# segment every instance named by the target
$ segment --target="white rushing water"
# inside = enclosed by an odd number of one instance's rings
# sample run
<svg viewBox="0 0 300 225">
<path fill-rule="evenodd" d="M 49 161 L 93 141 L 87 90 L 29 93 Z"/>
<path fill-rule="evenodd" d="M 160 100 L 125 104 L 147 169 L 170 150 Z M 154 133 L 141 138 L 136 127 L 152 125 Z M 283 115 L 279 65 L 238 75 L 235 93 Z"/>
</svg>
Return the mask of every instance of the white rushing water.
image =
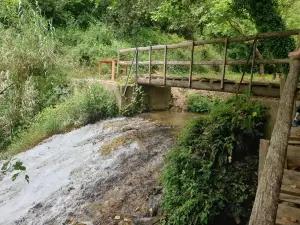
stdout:
<svg viewBox="0 0 300 225">
<path fill-rule="evenodd" d="M 152 122 L 138 117 L 129 119 L 121 118 L 103 121 L 74 130 L 68 133 L 53 136 L 37 146 L 23 153 L 17 154 L 15 158 L 21 160 L 26 167 L 31 181 L 28 185 L 22 174 L 13 182 L 11 178 L 11 174 L 7 174 L 0 183 L 0 225 L 21 224 L 27 225 L 34 224 L 64 224 L 67 218 L 79 218 L 84 221 L 93 219 L 98 213 L 94 214 L 86 210 L 88 204 L 101 201 L 106 189 L 101 187 L 117 185 L 117 180 L 121 180 L 129 169 L 127 180 L 131 178 L 131 172 L 138 167 L 142 173 L 153 170 L 155 163 L 162 163 L 162 156 L 174 142 L 164 137 L 168 134 L 167 130 L 158 130 L 170 128 L 159 128 Z M 100 152 L 101 147 L 121 137 L 125 137 L 122 144 L 108 156 L 103 156 Z M 151 135 L 145 135 L 145 140 L 139 141 L 131 137 L 146 134 L 147 132 Z M 126 166 L 121 166 L 122 162 L 129 157 L 135 157 Z M 112 179 L 111 184 L 107 183 Z M 113 189 L 116 193 L 120 192 Z M 132 140 L 128 141 L 130 136 Z"/>
</svg>

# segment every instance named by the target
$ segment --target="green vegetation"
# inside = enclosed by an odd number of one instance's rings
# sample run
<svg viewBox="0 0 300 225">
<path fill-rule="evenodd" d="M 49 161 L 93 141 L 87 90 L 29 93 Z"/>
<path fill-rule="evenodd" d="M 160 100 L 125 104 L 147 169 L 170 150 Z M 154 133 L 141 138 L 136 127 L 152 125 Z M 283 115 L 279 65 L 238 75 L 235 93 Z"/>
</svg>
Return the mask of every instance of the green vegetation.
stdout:
<svg viewBox="0 0 300 225">
<path fill-rule="evenodd" d="M 285 0 L 244 1 L 240 0 L 207 0 L 203 1 L 155 0 L 151 1 L 145 0 L 57 0 L 54 5 L 53 0 L 36 1 L 32 0 L 0 0 L 0 151 L 8 150 L 16 152 L 28 146 L 32 146 L 39 138 L 22 147 L 15 147 L 18 139 L 35 127 L 44 122 L 35 118 L 74 100 L 74 88 L 71 81 L 75 78 L 94 77 L 104 79 L 108 78 L 109 66 L 104 66 L 104 75 L 99 76 L 98 65 L 98 59 L 117 58 L 117 50 L 130 47 L 176 43 L 185 41 L 251 34 L 261 32 L 299 28 L 299 13 L 294 9 L 299 5 L 299 1 Z M 294 40 L 289 38 L 258 41 L 257 47 L 263 58 L 286 58 L 288 52 L 294 49 Z M 222 45 L 206 45 L 195 48 L 194 60 L 202 60 L 221 59 L 223 55 Z M 230 43 L 228 49 L 228 59 L 247 59 L 251 43 L 242 43 L 236 44 Z M 193 76 L 218 78 L 221 70 L 218 65 L 200 66 L 194 65 Z M 190 60 L 190 49 L 168 50 L 168 60 Z M 284 72 L 284 68 L 271 65 L 265 68 L 266 77 L 258 76 L 259 66 L 255 66 L 254 70 L 255 76 L 254 80 L 270 80 L 269 74 Z M 190 69 L 186 66 L 168 66 L 168 76 L 187 76 Z M 228 66 L 226 79 L 239 80 L 242 70 L 241 66 Z M 139 112 L 142 106 L 138 96 L 130 107 L 123 110 L 124 115 L 132 115 Z M 62 130 L 72 128 L 70 124 L 63 128 L 56 128 L 55 122 L 53 130 L 41 134 L 45 137 Z M 152 60 L 163 60 L 163 51 L 153 51 Z M 164 67 L 154 65 L 152 69 L 154 75 L 160 75 Z M 146 74 L 148 70 L 147 66 L 139 66 L 139 74 Z M 148 53 L 139 53 L 140 60 L 148 60 Z M 122 60 L 132 60 L 133 54 L 122 55 Z M 119 78 L 120 83 L 125 81 L 124 76 Z M 98 119 L 98 108 L 94 113 Z M 134 67 L 132 74 L 136 73 Z"/>
<path fill-rule="evenodd" d="M 192 94 L 188 96 L 187 101 L 187 109 L 189 112 L 202 113 L 210 113 L 213 107 L 220 102 L 216 99 L 213 99 L 211 100 L 205 97 L 203 97 L 198 94 Z"/>
<path fill-rule="evenodd" d="M 75 94 L 63 103 L 58 104 L 54 107 L 48 107 L 42 110 L 33 120 L 33 121 L 28 128 L 20 132 L 14 139 L 8 149 L 8 152 L 0 155 L 2 159 L 12 154 L 15 154 L 28 149 L 34 146 L 44 139 L 54 134 L 61 133 L 80 126 L 97 121 L 97 120 L 115 116 L 118 115 L 118 110 L 114 96 L 103 88 L 100 84 L 96 84 L 80 92 Z"/>
<path fill-rule="evenodd" d="M 210 116 L 200 117 L 189 124 L 180 136 L 177 145 L 167 156 L 166 163 L 162 178 L 164 190 L 163 206 L 167 213 L 166 224 L 175 225 L 209 224 L 210 225 L 223 223 L 226 224 L 246 224 L 251 212 L 252 204 L 255 196 L 257 181 L 258 147 L 259 139 L 262 135 L 263 125 L 268 115 L 266 107 L 247 96 L 235 96 L 225 101 L 221 101 L 213 107 Z"/>
<path fill-rule="evenodd" d="M 142 86 L 136 86 L 133 91 L 131 102 L 122 109 L 121 110 L 121 115 L 126 116 L 133 116 L 141 113 L 147 111 L 147 106 L 145 100 L 145 94 L 143 90 Z"/>
</svg>

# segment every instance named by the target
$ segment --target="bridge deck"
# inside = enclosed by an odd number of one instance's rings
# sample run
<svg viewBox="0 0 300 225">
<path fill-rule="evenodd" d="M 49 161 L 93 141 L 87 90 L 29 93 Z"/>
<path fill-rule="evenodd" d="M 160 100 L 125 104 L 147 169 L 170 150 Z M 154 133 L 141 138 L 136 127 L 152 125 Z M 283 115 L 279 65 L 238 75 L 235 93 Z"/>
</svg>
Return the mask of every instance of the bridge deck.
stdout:
<svg viewBox="0 0 300 225">
<path fill-rule="evenodd" d="M 192 79 L 191 86 L 189 86 L 189 78 L 173 77 L 166 77 L 166 84 L 164 84 L 164 77 L 156 76 L 151 76 L 151 80 L 149 80 L 149 77 L 140 77 L 137 79 L 137 83 L 143 85 L 166 86 L 172 87 L 189 88 L 201 90 L 218 91 L 223 92 L 236 93 L 240 82 L 233 80 L 224 80 L 224 89 L 221 88 L 221 79 L 202 78 Z M 276 83 L 268 82 L 252 82 L 252 94 L 256 96 L 276 97 L 280 97 L 280 84 Z M 249 81 L 245 81 L 240 84 L 239 93 L 243 93 L 249 90 Z"/>
</svg>

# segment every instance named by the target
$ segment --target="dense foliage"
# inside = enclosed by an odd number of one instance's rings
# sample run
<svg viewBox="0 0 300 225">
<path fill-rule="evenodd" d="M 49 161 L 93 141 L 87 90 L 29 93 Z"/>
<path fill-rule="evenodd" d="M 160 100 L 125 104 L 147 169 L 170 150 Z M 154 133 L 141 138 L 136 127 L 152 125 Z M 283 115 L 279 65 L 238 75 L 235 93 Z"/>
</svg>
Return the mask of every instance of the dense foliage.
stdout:
<svg viewBox="0 0 300 225">
<path fill-rule="evenodd" d="M 176 0 L 116 0 L 59 0 L 54 3 L 50 0 L 37 1 L 33 0 L 1 0 L 0 5 L 0 150 L 6 149 L 19 132 L 28 129 L 33 118 L 43 109 L 63 102 L 72 95 L 71 78 L 80 78 L 90 76 L 98 76 L 98 59 L 116 58 L 118 49 L 137 46 L 174 43 L 182 42 L 186 39 L 206 39 L 214 37 L 253 34 L 260 32 L 286 29 L 299 27 L 299 14 L 291 9 L 293 5 L 296 9 L 300 2 L 296 0 L 277 0 L 251 1 L 229 0 L 182 1 Z M 290 50 L 294 48 L 293 40 L 286 38 L 258 43 L 258 49 L 264 57 L 269 58 L 275 57 L 284 58 Z M 195 60 L 221 59 L 223 53 L 221 46 L 207 45 L 195 49 Z M 228 57 L 234 59 L 244 59 L 248 57 L 249 48 L 249 44 L 229 44 Z M 179 51 L 173 50 L 168 52 L 169 59 L 176 60 L 189 60 L 190 49 Z M 194 72 L 202 74 L 209 73 L 215 75 L 220 72 L 220 68 L 216 66 L 195 66 Z M 188 67 L 181 66 L 169 66 L 168 71 L 180 76 L 188 74 Z M 163 55 L 155 51 L 153 55 L 153 60 L 162 60 Z M 283 69 L 270 66 L 265 72 L 279 72 Z M 227 71 L 241 72 L 241 66 L 232 66 Z M 122 59 L 131 60 L 133 55 L 126 55 Z M 153 66 L 154 73 L 160 70 L 159 66 Z M 147 55 L 140 54 L 140 58 L 147 60 Z M 146 67 L 140 67 L 141 71 L 148 71 Z M 108 72 L 109 68 L 104 66 L 104 73 Z"/>
<path fill-rule="evenodd" d="M 14 154 L 32 147 L 39 143 L 42 140 L 54 134 L 64 132 L 76 127 L 77 127 L 103 119 L 118 115 L 118 110 L 116 101 L 113 95 L 98 84 L 95 84 L 78 92 L 64 102 L 56 105 L 55 107 L 48 107 L 42 110 L 39 114 L 35 116 L 32 122 L 26 130 L 22 131 L 13 139 L 12 143 L 8 149 L 8 154 Z M 3 153 L 0 158 L 6 158 L 7 153 Z"/>
<path fill-rule="evenodd" d="M 262 134 L 263 124 L 268 115 L 266 107 L 247 96 L 233 97 L 214 106 L 210 116 L 200 117 L 190 123 L 182 133 L 175 148 L 168 154 L 163 175 L 163 183 L 164 191 L 163 206 L 167 213 L 166 224 L 174 225 L 219 224 L 246 224 L 251 212 L 251 207 L 255 196 L 257 181 L 257 152 L 259 139 Z"/>
<path fill-rule="evenodd" d="M 204 113 L 210 113 L 215 104 L 218 104 L 219 101 L 217 99 L 213 98 L 214 99 L 209 99 L 198 94 L 192 94 L 188 96 L 187 101 L 187 109 L 189 112 Z"/>
</svg>

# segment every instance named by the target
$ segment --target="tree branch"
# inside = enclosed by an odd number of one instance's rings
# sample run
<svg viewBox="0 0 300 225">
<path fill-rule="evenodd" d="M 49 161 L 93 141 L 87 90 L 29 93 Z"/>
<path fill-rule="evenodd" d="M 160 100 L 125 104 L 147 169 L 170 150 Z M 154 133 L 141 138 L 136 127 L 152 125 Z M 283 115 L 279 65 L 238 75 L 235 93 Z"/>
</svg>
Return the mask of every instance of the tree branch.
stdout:
<svg viewBox="0 0 300 225">
<path fill-rule="evenodd" d="M 14 83 L 11 84 L 5 88 L 0 92 L 0 95 L 4 94 L 4 92 L 8 90 L 8 89 L 14 85 Z"/>
</svg>

